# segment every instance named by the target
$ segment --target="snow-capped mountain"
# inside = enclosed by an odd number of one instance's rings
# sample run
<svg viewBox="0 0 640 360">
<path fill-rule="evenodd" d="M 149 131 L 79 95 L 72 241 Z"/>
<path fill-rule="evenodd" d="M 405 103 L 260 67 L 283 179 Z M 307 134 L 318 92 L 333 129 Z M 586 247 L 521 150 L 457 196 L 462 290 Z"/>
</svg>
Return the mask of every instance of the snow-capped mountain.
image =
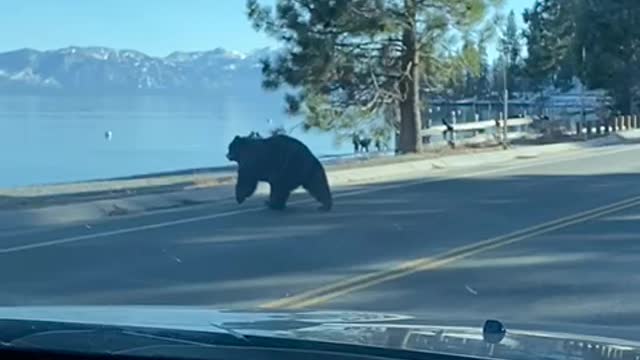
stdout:
<svg viewBox="0 0 640 360">
<path fill-rule="evenodd" d="M 26 49 L 0 53 L 0 94 L 21 93 L 74 93 L 138 93 L 157 92 L 166 93 L 201 92 L 230 89 L 251 90 L 259 90 L 261 81 L 260 58 L 274 54 L 272 49 L 261 49 L 249 54 L 244 54 L 219 48 L 210 51 L 194 52 L 175 52 L 165 57 L 153 57 L 134 50 L 119 50 L 102 47 L 70 47 L 61 49 L 45 51 Z"/>
</svg>

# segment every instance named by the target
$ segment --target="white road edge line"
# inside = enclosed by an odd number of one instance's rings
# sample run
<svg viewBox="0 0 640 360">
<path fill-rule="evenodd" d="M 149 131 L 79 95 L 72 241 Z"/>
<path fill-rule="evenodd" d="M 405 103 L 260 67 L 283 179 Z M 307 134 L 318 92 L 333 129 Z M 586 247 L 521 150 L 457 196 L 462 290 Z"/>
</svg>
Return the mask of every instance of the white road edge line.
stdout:
<svg viewBox="0 0 640 360">
<path fill-rule="evenodd" d="M 90 234 L 82 235 L 23 245 L 16 246 L 0 249 L 0 254 L 12 253 L 46 247 L 59 245 L 87 240 L 119 235 L 173 226 L 208 220 L 267 210 L 266 207 L 262 207 L 247 208 L 207 215 L 193 217 L 170 221 L 127 228 Z M 638 146 L 628 146 L 610 151 L 602 152 L 591 151 L 586 154 L 582 153 L 576 154 L 582 156 L 573 156 L 537 161 L 528 162 L 524 164 L 497 168 L 448 177 L 424 179 L 378 186 L 372 188 L 356 190 L 335 194 L 333 198 L 340 198 L 369 193 L 373 193 L 393 189 L 431 183 L 448 181 L 454 179 L 474 177 L 545 165 L 588 158 L 598 157 L 628 151 L 637 150 Z M 313 202 L 313 199 L 303 199 L 295 201 L 291 201 L 290 204 L 300 204 Z"/>
</svg>

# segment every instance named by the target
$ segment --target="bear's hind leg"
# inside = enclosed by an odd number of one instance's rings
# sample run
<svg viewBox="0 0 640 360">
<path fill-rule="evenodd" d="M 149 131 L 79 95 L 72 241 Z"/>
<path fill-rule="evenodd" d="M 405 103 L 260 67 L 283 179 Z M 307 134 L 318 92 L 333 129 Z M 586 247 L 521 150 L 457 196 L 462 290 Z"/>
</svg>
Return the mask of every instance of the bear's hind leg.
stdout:
<svg viewBox="0 0 640 360">
<path fill-rule="evenodd" d="M 271 185 L 270 193 L 270 197 L 266 204 L 270 209 L 274 210 L 278 210 L 280 211 L 286 209 L 286 204 L 290 195 L 290 190 L 282 186 L 275 185 Z"/>
<path fill-rule="evenodd" d="M 303 185 L 306 191 L 315 199 L 322 204 L 319 210 L 324 211 L 330 211 L 332 208 L 332 196 L 326 175 L 324 169 L 320 167 L 307 183 Z"/>
</svg>

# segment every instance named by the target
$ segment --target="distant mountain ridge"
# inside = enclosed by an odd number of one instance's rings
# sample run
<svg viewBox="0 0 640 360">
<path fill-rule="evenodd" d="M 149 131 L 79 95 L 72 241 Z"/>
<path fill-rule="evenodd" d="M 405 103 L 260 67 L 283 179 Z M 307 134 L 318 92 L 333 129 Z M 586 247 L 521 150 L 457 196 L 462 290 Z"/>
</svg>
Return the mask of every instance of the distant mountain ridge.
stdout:
<svg viewBox="0 0 640 360">
<path fill-rule="evenodd" d="M 0 94 L 79 93 L 113 93 L 122 94 L 210 92 L 224 90 L 259 91 L 261 79 L 260 59 L 272 56 L 276 52 L 272 49 L 266 48 L 245 54 L 218 48 L 210 51 L 188 52 L 174 52 L 164 57 L 154 57 L 135 50 L 121 50 L 104 47 L 72 47 L 43 51 L 24 49 L 0 53 Z"/>
</svg>

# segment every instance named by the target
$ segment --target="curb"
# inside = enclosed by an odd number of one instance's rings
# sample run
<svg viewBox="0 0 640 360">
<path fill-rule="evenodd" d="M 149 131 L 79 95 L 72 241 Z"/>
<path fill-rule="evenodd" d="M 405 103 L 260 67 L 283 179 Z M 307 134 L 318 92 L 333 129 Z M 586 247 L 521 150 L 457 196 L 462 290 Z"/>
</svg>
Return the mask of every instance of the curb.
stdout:
<svg viewBox="0 0 640 360">
<path fill-rule="evenodd" d="M 191 188 L 186 186 L 163 193 L 150 193 L 116 198 L 85 201 L 68 203 L 37 208 L 12 209 L 0 210 L 0 231 L 11 231 L 38 226 L 50 226 L 77 223 L 90 227 L 90 223 L 110 218 L 213 203 L 233 199 L 233 182 L 209 187 Z M 548 154 L 623 143 L 628 141 L 618 136 L 613 136 L 584 142 L 531 146 L 516 148 L 505 151 L 493 151 L 465 154 L 450 155 L 433 159 L 408 160 L 400 162 L 332 170 L 327 171 L 330 184 L 334 187 L 361 185 L 369 183 L 416 178 L 427 175 L 435 170 L 497 164 L 519 159 L 532 159 Z M 269 185 L 260 183 L 256 194 L 268 194 Z"/>
<path fill-rule="evenodd" d="M 615 133 L 616 138 L 620 141 L 629 144 L 639 143 L 640 141 L 640 129 L 636 129 L 632 130 L 628 130 L 623 132 Z"/>
</svg>

